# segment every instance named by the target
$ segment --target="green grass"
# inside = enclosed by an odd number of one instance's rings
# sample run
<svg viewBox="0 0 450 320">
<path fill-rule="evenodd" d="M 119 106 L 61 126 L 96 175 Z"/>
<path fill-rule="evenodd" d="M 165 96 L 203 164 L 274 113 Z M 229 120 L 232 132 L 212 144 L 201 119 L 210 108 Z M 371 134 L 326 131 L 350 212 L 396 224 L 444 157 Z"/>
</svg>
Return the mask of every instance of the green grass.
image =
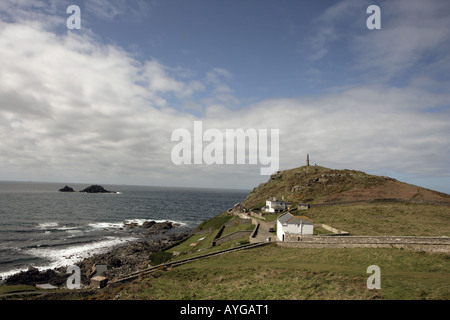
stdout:
<svg viewBox="0 0 450 320">
<path fill-rule="evenodd" d="M 255 226 L 256 225 L 250 224 L 238 224 L 240 225 L 225 227 L 222 233 L 221 237 L 223 237 L 234 232 L 239 231 L 249 231 L 254 230 Z"/>
<path fill-rule="evenodd" d="M 268 222 L 276 221 L 277 219 L 280 215 L 281 214 L 264 214 L 265 219 L 266 217 L 265 221 Z"/>
<path fill-rule="evenodd" d="M 320 207 L 314 207 L 304 212 L 305 215 L 316 223 L 323 223 L 333 227 L 347 231 L 354 235 L 383 235 L 416 236 L 450 236 L 450 206 L 423 204 L 408 204 L 389 203 L 385 204 L 372 204 L 344 205 Z"/>
<path fill-rule="evenodd" d="M 170 252 L 166 252 L 161 251 L 153 253 L 149 256 L 149 259 L 152 265 L 158 265 L 164 263 L 169 260 L 173 257 L 173 254 Z"/>
<path fill-rule="evenodd" d="M 178 245 L 173 247 L 165 251 L 172 253 L 177 252 L 184 253 L 195 252 L 199 250 L 200 249 L 204 249 L 208 248 L 217 231 L 217 230 L 214 231 L 208 234 L 195 234 L 190 237 L 183 242 Z M 196 243 L 195 247 L 190 245 L 193 244 Z M 200 238 L 204 238 L 203 240 L 199 241 Z"/>
<path fill-rule="evenodd" d="M 38 291 L 38 290 L 35 286 L 27 285 L 7 285 L 3 286 L 0 286 L 0 294 L 4 294 L 20 292 L 34 291 Z"/>
<path fill-rule="evenodd" d="M 221 214 L 203 222 L 196 228 L 197 232 L 210 230 L 206 233 L 196 233 L 183 242 L 165 251 L 171 253 L 177 252 L 182 254 L 182 255 L 195 253 L 200 250 L 202 255 L 207 252 L 203 250 L 208 249 L 217 233 L 224 223 L 236 219 L 236 216 Z M 222 237 L 236 231 L 245 230 L 252 230 L 256 227 L 252 224 L 242 224 L 238 223 L 233 226 L 225 227 L 221 235 Z M 223 247 L 217 248 L 213 250 L 222 250 Z M 199 241 L 201 238 L 205 238 L 203 240 Z M 193 244 L 197 244 L 194 247 Z"/>
<path fill-rule="evenodd" d="M 314 235 L 322 235 L 327 234 L 331 234 L 333 233 L 327 230 L 322 227 L 314 227 L 313 232 Z"/>
<path fill-rule="evenodd" d="M 196 229 L 196 231 L 198 231 L 210 229 L 219 229 L 224 223 L 237 218 L 233 215 L 227 215 L 223 213 L 217 216 L 210 219 L 202 222 Z"/>
<path fill-rule="evenodd" d="M 245 244 L 249 243 L 249 241 L 248 237 L 243 237 L 212 247 L 205 248 L 199 251 L 195 249 L 191 249 L 191 251 L 189 251 L 181 252 L 181 254 L 177 256 L 172 256 L 174 257 L 167 262 L 172 262 L 181 260 L 194 257 L 211 253 L 219 251 L 224 250 Z"/>
<path fill-rule="evenodd" d="M 450 299 L 450 260 L 449 256 L 416 252 L 398 249 L 366 249 L 362 248 L 322 249 L 305 249 L 283 248 L 271 245 L 255 249 L 231 253 L 200 260 L 160 273 L 156 277 L 148 276 L 127 286 L 122 292 L 122 298 L 128 299 L 279 299 L 400 299 L 404 300 L 417 299 Z M 366 286 L 367 278 L 371 275 L 366 273 L 367 266 L 377 264 L 381 270 L 381 290 L 369 290 Z"/>
</svg>

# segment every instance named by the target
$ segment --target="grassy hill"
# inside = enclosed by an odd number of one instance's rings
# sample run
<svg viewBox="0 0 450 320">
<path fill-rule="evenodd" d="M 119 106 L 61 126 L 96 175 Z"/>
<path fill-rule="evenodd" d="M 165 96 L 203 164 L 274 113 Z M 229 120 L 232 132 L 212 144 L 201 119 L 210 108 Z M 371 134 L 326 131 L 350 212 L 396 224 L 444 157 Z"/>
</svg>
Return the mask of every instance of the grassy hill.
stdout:
<svg viewBox="0 0 450 320">
<path fill-rule="evenodd" d="M 189 299 L 196 300 L 248 300 L 311 300 L 344 300 L 399 299 L 404 300 L 429 299 L 446 300 L 450 298 L 448 282 L 448 271 L 450 267 L 449 256 L 396 249 L 355 248 L 325 249 L 306 249 L 282 248 L 274 245 L 203 259 L 165 271 L 159 271 L 128 284 L 117 287 L 108 288 L 93 297 L 100 299 L 111 299 L 120 292 L 120 299 L 179 300 Z M 369 275 L 366 271 L 367 267 L 374 264 L 381 268 L 381 290 L 369 290 L 366 286 L 366 281 Z"/>
<path fill-rule="evenodd" d="M 291 203 L 299 203 L 304 202 L 314 204 L 354 202 L 362 202 L 394 200 L 400 200 L 421 203 L 450 203 L 450 195 L 398 181 L 392 178 L 367 174 L 363 172 L 354 170 L 336 170 L 318 166 L 304 166 L 297 168 L 278 172 L 272 175 L 267 182 L 261 184 L 252 191 L 242 203 L 246 208 L 256 208 L 265 205 L 266 198 L 274 196 L 280 198 L 284 196 L 285 200 Z"/>
</svg>

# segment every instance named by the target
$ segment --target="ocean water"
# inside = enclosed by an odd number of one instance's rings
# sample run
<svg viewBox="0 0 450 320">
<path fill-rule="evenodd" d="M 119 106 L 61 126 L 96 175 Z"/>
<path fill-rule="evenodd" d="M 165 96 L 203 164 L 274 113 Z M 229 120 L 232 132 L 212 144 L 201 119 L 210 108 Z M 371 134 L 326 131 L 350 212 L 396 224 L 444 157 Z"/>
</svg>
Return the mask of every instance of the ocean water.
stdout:
<svg viewBox="0 0 450 320">
<path fill-rule="evenodd" d="M 42 269 L 70 265 L 92 254 L 103 252 L 115 245 L 138 239 L 135 233 L 124 227 L 125 222 L 136 222 L 140 224 L 147 220 L 162 221 L 171 221 L 180 225 L 177 230 L 189 230 L 194 228 L 202 221 L 210 218 L 244 200 L 249 191 L 245 190 L 203 189 L 112 185 L 102 185 L 108 190 L 117 191 L 117 194 L 105 194 L 69 193 L 57 192 L 65 185 L 53 183 L 16 182 L 0 182 L 0 274 L 3 278 L 32 266 Z M 90 185 L 83 184 L 68 184 L 76 190 L 81 190 Z"/>
</svg>

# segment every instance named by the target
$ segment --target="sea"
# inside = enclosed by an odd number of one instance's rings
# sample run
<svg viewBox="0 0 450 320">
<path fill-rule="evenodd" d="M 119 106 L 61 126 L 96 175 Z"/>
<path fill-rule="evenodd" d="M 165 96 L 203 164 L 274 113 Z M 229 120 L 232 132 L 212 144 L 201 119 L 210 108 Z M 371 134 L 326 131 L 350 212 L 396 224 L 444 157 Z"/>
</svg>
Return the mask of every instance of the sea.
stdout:
<svg viewBox="0 0 450 320">
<path fill-rule="evenodd" d="M 117 245 L 141 239 L 124 225 L 133 222 L 139 224 L 152 220 L 157 222 L 170 221 L 177 224 L 176 231 L 190 231 L 203 221 L 213 217 L 244 200 L 250 190 L 210 189 L 120 185 L 101 185 L 106 189 L 117 193 L 58 192 L 65 184 L 58 183 L 18 182 L 0 182 L 0 277 L 5 278 L 33 266 L 41 270 L 71 265 L 93 254 L 104 252 Z M 90 184 L 66 184 L 76 191 L 85 189 Z"/>
</svg>

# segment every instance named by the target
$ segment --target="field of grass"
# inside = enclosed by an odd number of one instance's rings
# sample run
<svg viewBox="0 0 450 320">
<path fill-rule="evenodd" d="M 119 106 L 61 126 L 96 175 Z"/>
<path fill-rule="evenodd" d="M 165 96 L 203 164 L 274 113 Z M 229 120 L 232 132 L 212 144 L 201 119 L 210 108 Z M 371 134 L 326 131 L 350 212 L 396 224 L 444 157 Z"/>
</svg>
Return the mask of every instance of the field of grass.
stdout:
<svg viewBox="0 0 450 320">
<path fill-rule="evenodd" d="M 223 231 L 221 236 L 223 237 L 234 232 L 239 231 L 249 231 L 254 230 L 255 226 L 256 225 L 250 224 L 240 224 L 233 226 L 229 226 L 225 227 Z"/>
<path fill-rule="evenodd" d="M 311 219 L 316 223 L 323 223 L 349 232 L 353 235 L 387 235 L 410 236 L 450 236 L 450 206 L 442 205 L 389 203 L 383 204 L 378 203 L 376 204 L 360 204 L 314 207 L 305 212 L 304 215 Z"/>
<path fill-rule="evenodd" d="M 0 286 L 0 294 L 4 294 L 22 292 L 34 291 L 38 291 L 38 290 L 35 286 L 25 285 L 12 285 L 8 286 Z"/>
<path fill-rule="evenodd" d="M 167 271 L 159 271 L 155 274 L 144 277 L 122 288 L 122 299 L 279 299 L 285 300 L 298 299 L 399 299 L 405 300 L 416 299 L 450 299 L 450 257 L 445 255 L 429 254 L 398 249 L 368 249 L 358 248 L 326 249 L 305 249 L 283 248 L 274 245 L 270 245 L 254 249 L 226 254 L 196 261 Z M 381 270 L 381 289 L 369 290 L 366 285 L 367 278 L 371 275 L 366 272 L 368 265 L 378 265 Z"/>
<path fill-rule="evenodd" d="M 212 232 L 208 234 L 195 234 L 190 237 L 186 240 L 178 245 L 169 249 L 165 251 L 173 253 L 175 252 L 184 253 L 194 252 L 199 250 L 209 248 L 210 244 L 216 233 L 217 232 Z"/>
<path fill-rule="evenodd" d="M 202 222 L 196 229 L 196 231 L 199 231 L 211 229 L 218 229 L 225 223 L 231 220 L 236 219 L 236 216 L 232 215 L 228 215 L 223 213 L 217 216 L 210 219 Z"/>
</svg>

